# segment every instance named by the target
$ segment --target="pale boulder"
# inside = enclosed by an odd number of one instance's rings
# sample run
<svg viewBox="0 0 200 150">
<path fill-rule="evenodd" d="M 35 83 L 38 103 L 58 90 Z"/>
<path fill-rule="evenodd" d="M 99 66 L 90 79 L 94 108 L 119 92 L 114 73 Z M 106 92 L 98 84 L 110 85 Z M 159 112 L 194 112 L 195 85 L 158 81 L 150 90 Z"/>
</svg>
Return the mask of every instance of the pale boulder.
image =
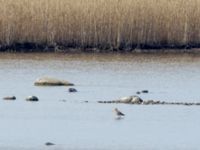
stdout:
<svg viewBox="0 0 200 150">
<path fill-rule="evenodd" d="M 136 96 L 130 96 L 126 97 L 123 97 L 119 99 L 119 102 L 122 103 L 135 104 L 141 104 L 143 101 L 140 97 Z"/>
<path fill-rule="evenodd" d="M 38 79 L 37 79 L 34 84 L 34 85 L 39 86 L 73 86 L 74 84 L 69 82 L 65 80 L 61 80 L 49 77 L 43 77 Z"/>
</svg>

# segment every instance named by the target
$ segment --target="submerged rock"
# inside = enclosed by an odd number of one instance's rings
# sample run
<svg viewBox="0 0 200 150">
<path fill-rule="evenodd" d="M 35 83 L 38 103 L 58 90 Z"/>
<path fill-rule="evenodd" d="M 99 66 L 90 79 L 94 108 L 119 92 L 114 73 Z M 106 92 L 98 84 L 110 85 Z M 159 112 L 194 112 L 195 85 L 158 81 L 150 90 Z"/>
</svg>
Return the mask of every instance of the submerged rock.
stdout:
<svg viewBox="0 0 200 150">
<path fill-rule="evenodd" d="M 184 105 L 189 106 L 193 105 L 193 103 L 189 103 L 185 102 Z"/>
<path fill-rule="evenodd" d="M 63 99 L 59 100 L 59 101 L 63 102 L 67 102 L 67 100 Z"/>
<path fill-rule="evenodd" d="M 50 142 L 46 142 L 45 145 L 48 146 L 52 146 L 56 144 Z"/>
<path fill-rule="evenodd" d="M 146 105 L 153 104 L 155 102 L 152 100 L 146 100 L 148 101 L 143 101 L 143 104 Z"/>
<path fill-rule="evenodd" d="M 16 100 L 16 97 L 14 96 L 7 96 L 2 99 L 4 100 Z"/>
<path fill-rule="evenodd" d="M 74 84 L 64 80 L 61 80 L 53 78 L 47 77 L 42 77 L 44 78 L 40 78 L 35 81 L 34 85 L 39 86 L 73 86 Z"/>
<path fill-rule="evenodd" d="M 141 94 L 141 92 L 139 91 L 137 91 L 136 94 Z"/>
<path fill-rule="evenodd" d="M 154 101 L 153 104 L 161 104 L 161 102 L 159 101 Z"/>
<path fill-rule="evenodd" d="M 26 101 L 39 101 L 39 99 L 35 96 L 28 96 L 26 99 Z"/>
</svg>

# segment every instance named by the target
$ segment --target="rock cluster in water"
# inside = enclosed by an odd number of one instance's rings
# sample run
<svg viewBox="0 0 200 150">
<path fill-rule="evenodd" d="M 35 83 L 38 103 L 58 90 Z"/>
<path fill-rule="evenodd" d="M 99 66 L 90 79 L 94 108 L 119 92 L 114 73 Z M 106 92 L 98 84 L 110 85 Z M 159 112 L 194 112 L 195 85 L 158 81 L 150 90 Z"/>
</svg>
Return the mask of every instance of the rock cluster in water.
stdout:
<svg viewBox="0 0 200 150">
<path fill-rule="evenodd" d="M 130 104 L 147 105 L 183 105 L 187 106 L 196 105 L 200 105 L 200 102 L 172 102 L 152 100 L 144 100 L 142 99 L 138 96 L 132 95 L 134 96 L 129 96 L 120 98 L 115 100 L 101 101 L 96 101 L 99 103 L 119 103 Z M 37 79 L 34 84 L 36 85 L 45 86 L 59 86 L 64 85 L 69 86 L 73 86 L 74 84 L 64 80 L 60 80 L 52 78 L 46 77 L 38 79 Z M 24 100 L 28 101 L 32 101 L 34 102 L 39 101 L 39 98 L 35 96 L 29 96 Z M 7 96 L 2 98 L 4 99 L 2 100 L 16 100 L 16 97 L 14 96 Z M 137 91 L 136 94 L 146 93 L 150 93 L 149 92 L 148 90 L 140 90 L 142 91 Z M 70 88 L 69 87 L 68 92 L 76 92 L 78 91 L 74 88 Z M 66 100 L 65 100 L 61 100 L 59 101 L 66 102 Z M 84 103 L 88 103 L 87 99 Z"/>
<path fill-rule="evenodd" d="M 34 84 L 34 85 L 39 86 L 73 86 L 74 84 L 64 80 L 61 80 L 49 77 L 44 77 L 37 79 Z"/>
<path fill-rule="evenodd" d="M 150 93 L 149 92 L 148 90 L 143 90 L 141 91 L 137 91 L 136 94 L 146 93 Z"/>
<path fill-rule="evenodd" d="M 163 101 L 147 100 L 142 100 L 140 97 L 136 96 L 129 96 L 127 97 L 123 97 L 117 100 L 105 101 L 98 101 L 98 103 L 117 103 L 132 104 L 150 105 L 184 105 L 188 106 L 195 105 L 200 105 L 200 101 L 199 103 L 194 103 L 190 102 L 192 103 L 184 102 L 167 102 Z"/>
</svg>

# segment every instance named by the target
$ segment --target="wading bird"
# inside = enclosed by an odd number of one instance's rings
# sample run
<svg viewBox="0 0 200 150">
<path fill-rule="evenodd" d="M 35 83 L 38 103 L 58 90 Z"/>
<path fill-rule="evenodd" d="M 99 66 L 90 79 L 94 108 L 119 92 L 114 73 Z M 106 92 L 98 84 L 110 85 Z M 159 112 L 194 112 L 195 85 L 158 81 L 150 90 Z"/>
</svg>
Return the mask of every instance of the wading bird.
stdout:
<svg viewBox="0 0 200 150">
<path fill-rule="evenodd" d="M 125 114 L 124 114 L 116 108 L 115 107 L 114 111 L 117 119 L 119 119 L 123 116 L 125 116 Z"/>
</svg>

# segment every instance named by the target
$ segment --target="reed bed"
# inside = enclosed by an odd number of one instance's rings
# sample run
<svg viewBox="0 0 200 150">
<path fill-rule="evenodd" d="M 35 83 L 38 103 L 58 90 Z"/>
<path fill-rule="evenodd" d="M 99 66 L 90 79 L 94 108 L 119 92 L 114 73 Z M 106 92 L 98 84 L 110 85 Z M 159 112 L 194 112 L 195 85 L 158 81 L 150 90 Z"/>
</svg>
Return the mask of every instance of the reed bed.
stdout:
<svg viewBox="0 0 200 150">
<path fill-rule="evenodd" d="M 54 46 L 58 46 L 66 48 L 70 47 L 77 48 L 95 48 L 112 50 L 115 49 L 127 49 L 147 47 L 175 47 L 200 46 L 200 0 L 0 0 L 0 47 L 4 47 L 18 44 L 31 43 L 38 45 Z"/>
</svg>

